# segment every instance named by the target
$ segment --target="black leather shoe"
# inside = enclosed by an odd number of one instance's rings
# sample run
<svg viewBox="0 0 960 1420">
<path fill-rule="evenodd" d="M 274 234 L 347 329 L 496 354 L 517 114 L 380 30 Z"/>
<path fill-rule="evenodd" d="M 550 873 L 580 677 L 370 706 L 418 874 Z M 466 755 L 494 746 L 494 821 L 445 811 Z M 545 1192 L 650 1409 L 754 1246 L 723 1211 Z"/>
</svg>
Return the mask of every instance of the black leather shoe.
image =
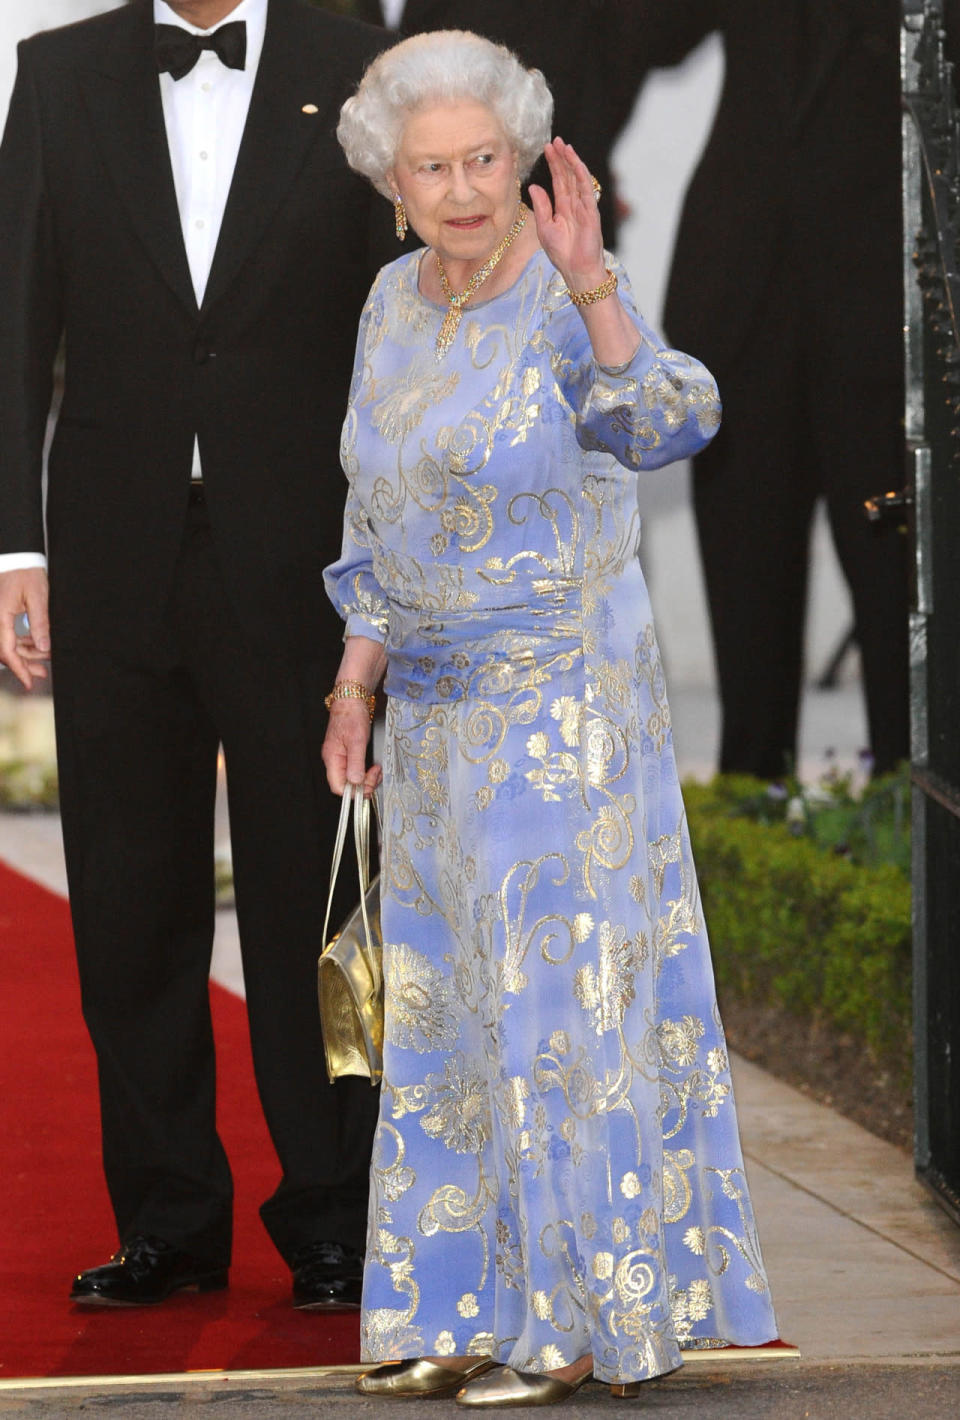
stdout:
<svg viewBox="0 0 960 1420">
<path fill-rule="evenodd" d="M 72 1301 L 85 1305 L 116 1306 L 156 1305 L 179 1290 L 212 1291 L 227 1287 L 228 1269 L 213 1267 L 157 1238 L 138 1235 L 130 1239 L 107 1264 L 79 1273 L 73 1283 L 70 1296 Z"/>
<path fill-rule="evenodd" d="M 293 1282 L 293 1304 L 296 1309 L 356 1309 L 360 1306 L 362 1286 L 363 1260 L 361 1254 L 336 1242 L 319 1241 L 300 1248 L 292 1258 Z"/>
</svg>

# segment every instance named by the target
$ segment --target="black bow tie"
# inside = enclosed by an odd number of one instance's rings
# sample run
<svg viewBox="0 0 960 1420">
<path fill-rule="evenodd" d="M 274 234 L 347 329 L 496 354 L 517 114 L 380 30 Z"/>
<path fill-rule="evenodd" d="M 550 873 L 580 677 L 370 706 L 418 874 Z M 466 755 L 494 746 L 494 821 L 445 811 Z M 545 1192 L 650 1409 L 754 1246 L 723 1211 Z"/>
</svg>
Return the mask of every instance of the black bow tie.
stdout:
<svg viewBox="0 0 960 1420">
<path fill-rule="evenodd" d="M 245 69 L 247 39 L 245 21 L 234 21 L 220 27 L 209 35 L 196 35 L 176 25 L 160 24 L 155 25 L 155 51 L 159 73 L 169 72 L 174 80 L 180 80 L 193 69 L 205 48 L 214 51 L 226 68 Z"/>
</svg>

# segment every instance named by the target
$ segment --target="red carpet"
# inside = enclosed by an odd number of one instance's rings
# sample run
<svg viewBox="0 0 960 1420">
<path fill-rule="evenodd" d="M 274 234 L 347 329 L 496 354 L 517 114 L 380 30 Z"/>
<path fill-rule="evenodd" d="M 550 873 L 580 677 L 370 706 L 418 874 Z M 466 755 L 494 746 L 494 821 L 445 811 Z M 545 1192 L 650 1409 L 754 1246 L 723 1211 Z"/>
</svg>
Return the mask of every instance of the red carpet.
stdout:
<svg viewBox="0 0 960 1420">
<path fill-rule="evenodd" d="M 290 1305 L 290 1276 L 261 1226 L 256 1210 L 278 1182 L 278 1167 L 256 1098 L 243 1002 L 216 986 L 211 988 L 218 1054 L 220 1130 L 234 1171 L 236 1191 L 234 1259 L 229 1290 L 202 1296 L 185 1293 L 156 1309 L 89 1309 L 74 1307 L 66 1300 L 73 1272 L 103 1262 L 115 1246 L 114 1225 L 101 1173 L 95 1059 L 82 1022 L 67 903 L 0 864 L 0 1046 L 2 1182 L 3 1211 L 0 1217 L 0 1379 L 55 1376 L 150 1374 L 193 1370 L 307 1367 L 358 1361 L 358 1313 L 321 1315 L 295 1312 Z"/>
</svg>

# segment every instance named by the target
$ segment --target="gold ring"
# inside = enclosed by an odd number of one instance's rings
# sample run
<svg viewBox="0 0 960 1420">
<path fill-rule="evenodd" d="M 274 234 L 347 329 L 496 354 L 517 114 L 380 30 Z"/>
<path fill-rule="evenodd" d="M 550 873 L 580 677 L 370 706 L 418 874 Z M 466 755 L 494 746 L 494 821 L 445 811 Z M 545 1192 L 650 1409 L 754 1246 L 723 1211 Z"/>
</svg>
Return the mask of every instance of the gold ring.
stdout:
<svg viewBox="0 0 960 1420">
<path fill-rule="evenodd" d="M 602 191 L 602 187 L 599 181 L 591 173 L 591 180 L 594 196 L 597 202 L 599 202 Z"/>
</svg>

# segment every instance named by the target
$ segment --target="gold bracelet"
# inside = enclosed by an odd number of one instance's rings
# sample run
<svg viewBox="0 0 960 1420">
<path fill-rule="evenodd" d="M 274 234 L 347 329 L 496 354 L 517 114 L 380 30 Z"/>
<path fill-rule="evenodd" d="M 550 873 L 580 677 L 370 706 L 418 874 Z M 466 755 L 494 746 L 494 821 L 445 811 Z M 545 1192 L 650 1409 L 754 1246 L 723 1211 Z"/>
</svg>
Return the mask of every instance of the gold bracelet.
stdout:
<svg viewBox="0 0 960 1420">
<path fill-rule="evenodd" d="M 357 681 L 345 680 L 335 682 L 333 689 L 325 698 L 325 705 L 329 712 L 333 702 L 350 699 L 362 700 L 366 702 L 371 722 L 375 717 L 376 696 L 365 685 Z"/>
<path fill-rule="evenodd" d="M 616 274 L 608 271 L 606 279 L 599 285 L 591 290 L 580 292 L 576 292 L 568 289 L 568 294 L 572 303 L 578 307 L 591 305 L 603 300 L 614 293 L 618 286 L 618 279 Z"/>
</svg>

